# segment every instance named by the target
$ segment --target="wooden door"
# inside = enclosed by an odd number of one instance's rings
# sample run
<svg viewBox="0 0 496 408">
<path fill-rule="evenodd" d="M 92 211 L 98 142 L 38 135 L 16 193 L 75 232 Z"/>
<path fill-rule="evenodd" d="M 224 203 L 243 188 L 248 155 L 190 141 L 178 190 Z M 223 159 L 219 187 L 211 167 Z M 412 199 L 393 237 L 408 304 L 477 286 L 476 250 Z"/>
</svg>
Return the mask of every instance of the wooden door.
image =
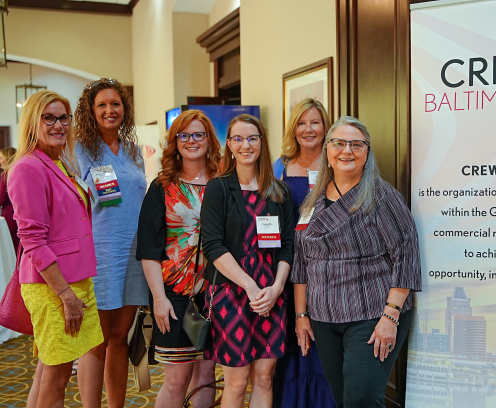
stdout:
<svg viewBox="0 0 496 408">
<path fill-rule="evenodd" d="M 7 147 L 11 147 L 10 142 L 10 127 L 6 126 L 0 126 L 0 149 L 6 148 Z"/>
<path fill-rule="evenodd" d="M 355 116 L 365 123 L 371 135 L 371 143 L 383 177 L 390 183 L 410 202 L 410 26 L 410 3 L 420 2 L 424 0 L 336 0 L 337 8 L 338 74 L 338 114 Z M 386 407 L 405 407 L 407 344 L 404 344 L 388 383 L 386 395 Z"/>
</svg>

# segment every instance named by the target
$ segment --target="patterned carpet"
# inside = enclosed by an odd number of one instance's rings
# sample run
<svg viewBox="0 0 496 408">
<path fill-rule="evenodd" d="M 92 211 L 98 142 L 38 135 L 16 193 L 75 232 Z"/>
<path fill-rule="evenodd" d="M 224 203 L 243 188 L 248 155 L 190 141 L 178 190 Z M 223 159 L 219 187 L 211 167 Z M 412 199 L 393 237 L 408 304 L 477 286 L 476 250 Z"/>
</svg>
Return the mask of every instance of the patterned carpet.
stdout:
<svg viewBox="0 0 496 408">
<path fill-rule="evenodd" d="M 22 336 L 16 339 L 12 339 L 0 345 L 0 408 L 24 408 L 26 403 L 27 398 L 38 359 L 32 358 L 32 337 Z M 129 372 L 128 387 L 125 406 L 134 408 L 145 407 L 153 407 L 158 392 L 163 381 L 163 365 L 151 366 L 152 384 L 152 389 L 142 393 L 138 393 L 135 387 L 131 369 Z M 77 377 L 72 375 L 66 392 L 65 407 L 82 407 L 77 382 Z M 216 375 L 218 379 L 223 374 L 219 365 L 216 370 Z M 107 408 L 106 400 L 105 389 L 104 391 L 102 407 Z M 250 396 L 248 391 L 246 402 Z"/>
</svg>

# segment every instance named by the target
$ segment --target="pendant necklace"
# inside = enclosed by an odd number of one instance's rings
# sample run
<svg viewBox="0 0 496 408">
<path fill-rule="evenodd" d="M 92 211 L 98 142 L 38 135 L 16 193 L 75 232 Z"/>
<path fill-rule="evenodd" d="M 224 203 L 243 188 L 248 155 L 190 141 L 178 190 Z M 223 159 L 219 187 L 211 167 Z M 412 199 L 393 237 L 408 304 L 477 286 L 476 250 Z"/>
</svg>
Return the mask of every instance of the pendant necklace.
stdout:
<svg viewBox="0 0 496 408">
<path fill-rule="evenodd" d="M 311 168 L 320 158 L 320 154 L 310 165 L 310 166 L 306 168 L 307 172 L 308 174 L 311 170 Z"/>
</svg>

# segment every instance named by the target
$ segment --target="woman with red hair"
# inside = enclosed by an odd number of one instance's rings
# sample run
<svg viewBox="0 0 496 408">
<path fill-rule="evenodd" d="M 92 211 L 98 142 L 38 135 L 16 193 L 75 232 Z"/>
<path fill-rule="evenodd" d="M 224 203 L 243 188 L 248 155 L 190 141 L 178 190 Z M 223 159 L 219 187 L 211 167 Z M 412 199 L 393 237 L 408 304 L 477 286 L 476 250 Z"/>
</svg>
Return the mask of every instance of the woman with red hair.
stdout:
<svg viewBox="0 0 496 408">
<path fill-rule="evenodd" d="M 164 382 L 157 396 L 155 407 L 181 408 L 189 384 L 193 388 L 215 381 L 214 362 L 202 360 L 202 353 L 197 351 L 182 328 L 183 319 L 190 295 L 204 292 L 203 272 L 206 262 L 199 246 L 200 210 L 207 181 L 217 175 L 220 162 L 220 146 L 209 119 L 200 110 L 187 110 L 177 117 L 170 128 L 161 161 L 162 167 L 158 177 L 152 182 L 143 202 L 139 219 L 138 234 L 137 259 L 142 261 L 143 267 L 151 292 L 152 317 L 154 321 L 155 359 L 164 364 Z M 216 392 L 208 388 L 196 394 L 193 400 L 195 408 L 211 406 Z"/>
</svg>

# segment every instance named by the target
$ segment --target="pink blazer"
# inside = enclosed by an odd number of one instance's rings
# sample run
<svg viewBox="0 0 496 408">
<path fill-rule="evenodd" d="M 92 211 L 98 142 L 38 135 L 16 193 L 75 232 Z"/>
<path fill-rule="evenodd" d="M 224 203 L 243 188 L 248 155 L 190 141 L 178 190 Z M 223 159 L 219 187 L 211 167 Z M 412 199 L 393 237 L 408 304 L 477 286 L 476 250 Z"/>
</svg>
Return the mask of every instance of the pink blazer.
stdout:
<svg viewBox="0 0 496 408">
<path fill-rule="evenodd" d="M 55 261 L 68 283 L 76 282 L 96 275 L 96 261 L 91 222 L 91 216 L 88 212 L 84 202 L 72 182 L 44 152 L 37 148 L 33 153 L 22 158 L 15 164 L 8 178 L 8 190 L 14 209 L 14 217 L 18 226 L 18 235 L 24 250 L 20 265 L 20 283 L 46 283 L 39 273 Z"/>
</svg>

